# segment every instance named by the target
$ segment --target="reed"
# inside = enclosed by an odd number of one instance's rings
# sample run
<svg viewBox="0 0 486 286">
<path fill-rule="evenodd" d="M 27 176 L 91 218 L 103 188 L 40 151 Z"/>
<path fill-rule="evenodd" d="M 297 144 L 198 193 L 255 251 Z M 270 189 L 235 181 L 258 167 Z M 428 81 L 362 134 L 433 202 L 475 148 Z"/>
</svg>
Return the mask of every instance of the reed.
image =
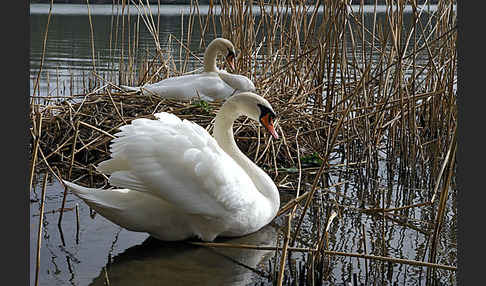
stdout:
<svg viewBox="0 0 486 286">
<path fill-rule="evenodd" d="M 391 263 L 406 264 L 455 277 L 456 266 L 436 263 L 443 250 L 438 242 L 444 238 L 441 230 L 447 209 L 451 207 L 450 194 L 455 171 L 457 111 L 455 86 L 457 82 L 455 1 L 441 0 L 433 13 L 419 7 L 415 1 L 386 1 L 384 14 L 378 14 L 376 0 L 371 18 L 365 16 L 365 5 L 349 6 L 344 0 L 316 1 L 307 5 L 302 1 L 224 0 L 217 6 L 211 2 L 207 15 L 201 15 L 198 1 L 191 2 L 191 14 L 180 16 L 185 28 L 179 39 L 172 35 L 165 39 L 159 39 L 159 24 L 147 3 L 132 1 L 139 9 L 139 18 L 154 40 L 154 46 L 136 66 L 138 32 L 131 38 L 125 39 L 125 31 L 132 22 L 126 12 L 126 2 L 122 1 L 121 22 L 118 13 L 114 19 L 113 45 L 122 47 L 130 40 L 129 64 L 122 61 L 126 51 L 122 49 L 117 83 L 108 82 L 87 92 L 44 104 L 32 100 L 32 115 L 34 148 L 32 165 L 40 172 L 50 165 L 56 166 L 64 177 L 70 176 L 87 185 L 104 186 L 107 178 L 92 170 L 92 166 L 108 158 L 110 141 L 119 127 L 136 118 L 151 118 L 154 113 L 165 111 L 196 122 L 211 132 L 213 119 L 221 103 L 179 102 L 150 95 L 138 96 L 121 90 L 117 84 L 143 84 L 186 73 L 189 57 L 201 61 L 189 47 L 197 27 L 201 34 L 200 51 L 207 46 L 206 35 L 229 38 L 239 50 L 235 71 L 252 79 L 259 93 L 269 100 L 279 116 L 277 125 L 282 137 L 278 140 L 272 139 L 252 121 L 238 120 L 235 124 L 235 137 L 240 148 L 272 176 L 282 193 L 293 197 L 283 204 L 277 216 L 287 215 L 282 228 L 282 240 L 270 249 L 275 251 L 271 277 L 279 285 L 298 283 L 322 283 L 342 256 L 365 260 L 366 279 L 386 280 L 384 273 Z M 431 237 L 428 245 L 429 261 L 391 257 L 388 246 L 397 226 Z M 373 221 L 368 225 L 360 222 L 356 233 L 365 253 L 356 253 L 356 249 L 335 250 L 342 246 L 334 234 L 353 215 Z M 298 267 L 288 263 L 296 252 L 304 253 L 303 264 Z M 430 284 L 440 276 L 430 272 L 425 281 Z M 411 20 L 405 17 L 406 7 L 412 7 Z M 37 162 L 37 148 L 43 157 L 45 164 Z M 456 263 L 445 258 L 441 262 Z M 358 279 L 356 273 L 348 276 Z"/>
<path fill-rule="evenodd" d="M 35 285 L 37 286 L 39 282 L 40 260 L 40 253 L 42 241 L 43 220 L 44 216 L 45 199 L 45 195 L 48 178 L 48 172 L 46 172 L 44 176 L 44 179 L 42 189 L 40 208 L 39 220 L 38 229 L 37 250 L 36 263 L 35 281 Z"/>
</svg>

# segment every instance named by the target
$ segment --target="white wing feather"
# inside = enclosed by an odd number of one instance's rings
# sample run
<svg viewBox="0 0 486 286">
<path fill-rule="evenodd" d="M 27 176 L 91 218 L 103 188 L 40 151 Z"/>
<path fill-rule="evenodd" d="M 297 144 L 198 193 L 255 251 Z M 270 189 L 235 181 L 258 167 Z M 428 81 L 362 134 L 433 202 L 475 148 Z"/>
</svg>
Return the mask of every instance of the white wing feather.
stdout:
<svg viewBox="0 0 486 286">
<path fill-rule="evenodd" d="M 241 92 L 246 91 L 250 91 L 254 92 L 256 89 L 252 81 L 247 77 L 243 75 L 229 73 L 223 70 L 220 70 L 218 74 L 223 81 L 234 89 Z"/>
<path fill-rule="evenodd" d="M 221 149 L 212 136 L 200 126 L 187 120 L 182 120 L 174 115 L 166 113 L 160 113 L 155 115 L 159 120 L 139 119 L 133 120 L 131 124 L 123 126 L 111 144 L 112 158 L 99 164 L 97 169 L 104 173 L 111 174 L 110 183 L 118 187 L 131 189 L 152 194 L 189 213 L 213 216 L 243 208 L 256 198 L 251 193 L 258 193 L 252 181 L 239 165 Z"/>
</svg>

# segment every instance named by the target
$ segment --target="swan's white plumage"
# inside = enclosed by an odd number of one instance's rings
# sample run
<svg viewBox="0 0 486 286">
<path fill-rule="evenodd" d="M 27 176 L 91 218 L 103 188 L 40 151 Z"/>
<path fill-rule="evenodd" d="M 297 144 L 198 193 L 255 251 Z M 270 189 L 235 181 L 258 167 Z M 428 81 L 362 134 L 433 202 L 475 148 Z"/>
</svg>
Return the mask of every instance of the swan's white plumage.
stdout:
<svg viewBox="0 0 486 286">
<path fill-rule="evenodd" d="M 235 92 L 235 88 L 234 88 L 223 81 L 216 72 L 204 72 L 199 74 L 194 74 L 168 78 L 158 82 L 140 87 L 127 87 L 123 86 L 125 89 L 144 93 L 150 95 L 156 95 L 165 98 L 184 100 L 188 100 L 196 98 L 207 101 L 212 101 L 226 98 Z M 241 76 L 245 78 L 250 81 L 247 77 Z"/>
<path fill-rule="evenodd" d="M 66 186 L 104 217 L 130 230 L 147 232 L 157 238 L 164 240 L 180 240 L 195 236 L 210 242 L 218 235 L 229 236 L 240 236 L 256 231 L 271 221 L 277 212 L 280 200 L 276 186 L 267 174 L 252 162 L 237 149 L 231 128 L 233 122 L 239 113 L 238 109 L 247 110 L 247 115 L 254 119 L 258 119 L 258 104 L 266 104 L 271 111 L 271 106 L 263 99 L 253 93 L 241 93 L 226 101 L 216 119 L 215 128 L 218 132 L 218 142 L 201 126 L 168 113 L 155 113 L 156 120 L 141 118 L 133 120 L 130 124 L 121 127 L 110 147 L 111 158 L 99 164 L 96 170 L 108 175 L 110 184 L 119 188 L 106 190 L 87 188 L 65 181 Z"/>
<path fill-rule="evenodd" d="M 184 222 L 191 218 L 163 200 L 155 196 L 149 194 L 128 189 L 106 189 L 108 190 L 89 188 L 83 187 L 64 180 L 64 184 L 77 196 L 84 200 L 90 207 L 103 216 L 113 222 L 129 230 L 149 233 L 154 237 L 165 240 L 179 240 L 184 239 L 199 231 L 192 228 Z M 204 232 L 199 233 L 204 235 Z"/>
<path fill-rule="evenodd" d="M 229 212 L 239 209 L 253 199 L 258 192 L 239 192 L 239 190 L 247 190 L 249 185 L 254 188 L 252 181 L 239 165 L 222 150 L 212 136 L 204 129 L 198 125 L 186 120 L 182 120 L 174 115 L 167 113 L 156 114 L 157 120 L 143 119 L 134 119 L 131 124 L 123 126 L 111 146 L 112 158 L 99 164 L 97 170 L 103 173 L 110 174 L 110 184 L 137 191 L 149 193 L 177 206 L 187 213 L 212 216 L 220 215 L 224 212 Z M 231 174 L 226 170 L 232 170 Z"/>
<path fill-rule="evenodd" d="M 203 72 L 196 74 L 191 74 L 168 78 L 158 82 L 138 87 L 120 86 L 124 89 L 150 95 L 155 95 L 160 97 L 180 100 L 201 99 L 207 101 L 219 100 L 224 99 L 236 93 L 248 91 L 254 92 L 256 90 L 254 84 L 248 77 L 241 75 L 229 73 L 216 67 L 216 58 L 217 52 L 224 53 L 229 49 L 234 51 L 233 44 L 228 40 L 221 38 L 217 38 L 208 46 L 205 52 Z"/>
</svg>

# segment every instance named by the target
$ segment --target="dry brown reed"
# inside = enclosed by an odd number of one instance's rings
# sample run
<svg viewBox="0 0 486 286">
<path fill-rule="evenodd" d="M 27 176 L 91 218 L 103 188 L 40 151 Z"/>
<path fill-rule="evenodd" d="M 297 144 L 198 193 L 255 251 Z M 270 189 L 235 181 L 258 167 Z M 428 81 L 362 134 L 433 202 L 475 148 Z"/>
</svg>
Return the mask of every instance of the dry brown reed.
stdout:
<svg viewBox="0 0 486 286">
<path fill-rule="evenodd" d="M 37 286 L 39 282 L 40 260 L 40 253 L 42 241 L 43 220 L 44 218 L 45 196 L 49 173 L 47 171 L 44 176 L 44 179 L 42 189 L 40 208 L 39 220 L 38 229 L 37 250 L 35 274 L 35 285 Z"/>
<path fill-rule="evenodd" d="M 322 281 L 329 267 L 330 255 L 343 255 L 365 258 L 367 272 L 372 260 L 412 264 L 437 269 L 455 270 L 455 266 L 437 265 L 438 240 L 453 178 L 455 163 L 457 113 L 456 100 L 456 34 L 455 1 L 441 0 L 432 14 L 417 6 L 416 1 L 386 1 L 384 17 L 378 17 L 375 1 L 373 16 L 365 19 L 364 5 L 350 6 L 341 0 L 319 1 L 307 5 L 302 1 L 254 1 L 232 0 L 221 2 L 219 16 L 211 1 L 208 14 L 202 15 L 197 1 L 191 2 L 189 19 L 180 39 L 171 35 L 167 40 L 168 46 L 179 46 L 178 52 L 164 49 L 159 38 L 159 20 L 155 21 L 148 3 L 131 1 L 139 8 L 141 19 L 154 38 L 155 52 L 138 65 L 138 80 L 134 77 L 135 62 L 131 61 L 128 69 L 120 58 L 119 84 L 143 84 L 186 73 L 188 57 L 201 61 L 189 47 L 195 24 L 200 26 L 202 51 L 208 43 L 207 38 L 219 36 L 230 39 L 239 51 L 235 73 L 244 74 L 253 80 L 259 93 L 270 101 L 278 115 L 279 140 L 272 139 L 256 124 L 247 120 L 238 120 L 235 125 L 235 137 L 241 149 L 272 176 L 282 192 L 290 194 L 295 198 L 283 206 L 278 216 L 288 213 L 283 244 L 279 266 L 273 268 L 279 284 L 297 279 L 295 271 L 285 270 L 287 253 L 304 250 L 294 245 L 303 243 L 311 250 L 305 266 L 308 281 Z M 166 111 L 195 122 L 211 131 L 213 118 L 222 102 L 179 102 L 150 95 L 141 96 L 121 91 L 115 83 L 109 82 L 85 94 L 71 97 L 56 105 L 32 104 L 32 135 L 36 146 L 33 150 L 32 166 L 40 170 L 52 166 L 86 184 L 100 186 L 106 185 L 106 177 L 93 171 L 92 166 L 108 158 L 110 141 L 118 128 L 136 118 L 150 117 L 157 112 Z M 359 231 L 365 244 L 365 254 L 342 253 L 330 250 L 326 217 L 340 225 L 343 211 L 353 211 L 380 218 L 382 241 L 390 223 L 421 231 L 430 237 L 428 262 L 387 257 L 386 249 L 382 248 L 381 253 L 368 254 L 364 224 Z M 398 177 L 398 183 L 425 189 L 421 201 L 403 190 L 391 196 L 390 190 L 380 185 L 379 172 L 383 161 L 386 166 L 388 178 Z M 320 215 L 313 220 L 315 232 L 310 239 L 303 239 L 301 229 L 305 214 L 316 210 Z M 339 175 L 339 183 L 334 183 L 329 179 L 331 174 L 353 174 L 353 182 L 361 195 L 350 198 L 342 190 L 349 182 L 347 177 Z M 124 30 L 131 17 L 125 17 L 126 1 L 122 1 L 122 34 L 118 35 L 119 18 L 117 14 L 113 44 L 124 46 Z M 359 201 L 360 208 L 335 200 L 327 207 L 316 201 L 332 189 L 334 196 Z M 409 210 L 420 210 L 432 214 L 428 221 L 416 220 Z M 37 148 L 44 154 L 44 161 L 37 162 Z M 411 18 L 405 18 L 407 6 L 412 8 Z M 439 191 L 439 204 L 434 200 Z M 131 57 L 137 52 L 133 45 Z"/>
</svg>

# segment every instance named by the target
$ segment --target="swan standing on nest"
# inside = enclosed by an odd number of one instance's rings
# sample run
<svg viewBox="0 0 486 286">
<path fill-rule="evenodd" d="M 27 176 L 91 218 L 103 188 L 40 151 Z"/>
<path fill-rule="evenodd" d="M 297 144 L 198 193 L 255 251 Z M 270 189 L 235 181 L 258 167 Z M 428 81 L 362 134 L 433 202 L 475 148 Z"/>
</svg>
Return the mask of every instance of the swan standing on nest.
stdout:
<svg viewBox="0 0 486 286">
<path fill-rule="evenodd" d="M 169 241 L 182 240 L 193 237 L 197 237 L 205 241 L 212 241 L 218 236 L 242 236 L 256 231 L 269 223 L 276 216 L 280 203 L 279 193 L 275 184 L 267 174 L 240 151 L 233 137 L 233 123 L 239 116 L 244 115 L 261 123 L 274 138 L 279 138 L 272 123 L 276 115 L 268 101 L 256 94 L 249 92 L 243 92 L 230 97 L 222 106 L 216 116 L 213 134 L 214 138 L 202 127 L 188 120 L 182 120 L 173 114 L 165 113 L 154 114 L 159 120 L 135 119 L 129 124 L 121 127 L 111 145 L 111 158 L 99 164 L 96 170 L 109 175 L 110 184 L 121 188 L 104 190 L 84 187 L 65 181 L 65 185 L 92 208 L 107 219 L 129 230 L 148 233 L 157 239 Z"/>
<path fill-rule="evenodd" d="M 250 91 L 254 92 L 256 90 L 252 81 L 244 75 L 232 74 L 223 70 L 219 70 L 216 65 L 216 58 L 218 53 L 226 54 L 226 60 L 233 70 L 235 69 L 234 60 L 236 55 L 234 46 L 229 40 L 222 38 L 215 38 L 208 46 L 204 55 L 204 71 L 199 74 L 194 74 L 168 78 L 158 82 L 140 87 L 133 87 L 121 86 L 126 90 L 146 93 L 156 95 L 165 98 L 184 100 L 188 100 L 196 98 L 208 101 L 212 101 L 216 99 L 224 99 L 237 92 Z"/>
</svg>

